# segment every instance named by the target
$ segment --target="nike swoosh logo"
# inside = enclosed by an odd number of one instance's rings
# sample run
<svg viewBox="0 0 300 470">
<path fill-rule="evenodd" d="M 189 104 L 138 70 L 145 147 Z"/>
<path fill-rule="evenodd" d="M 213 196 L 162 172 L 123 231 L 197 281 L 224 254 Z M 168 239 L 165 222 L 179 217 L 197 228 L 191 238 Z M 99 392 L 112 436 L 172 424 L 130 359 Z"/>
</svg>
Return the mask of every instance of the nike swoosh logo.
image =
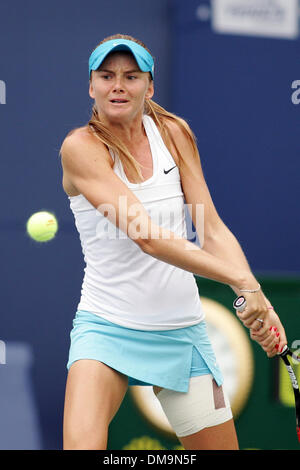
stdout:
<svg viewBox="0 0 300 470">
<path fill-rule="evenodd" d="M 177 165 L 175 165 L 175 166 L 168 170 L 165 170 L 164 168 L 164 173 L 167 174 L 173 169 L 177 167 Z"/>
</svg>

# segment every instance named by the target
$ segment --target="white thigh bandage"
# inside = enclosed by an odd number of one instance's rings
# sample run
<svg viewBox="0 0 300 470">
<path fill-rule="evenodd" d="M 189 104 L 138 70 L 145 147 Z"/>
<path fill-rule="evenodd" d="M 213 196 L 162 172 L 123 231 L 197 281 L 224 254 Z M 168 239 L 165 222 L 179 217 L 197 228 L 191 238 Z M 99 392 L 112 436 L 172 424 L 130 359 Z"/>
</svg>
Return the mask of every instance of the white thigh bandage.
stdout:
<svg viewBox="0 0 300 470">
<path fill-rule="evenodd" d="M 157 397 L 173 430 L 178 437 L 183 437 L 197 432 L 205 428 L 217 425 L 225 422 L 232 418 L 232 414 L 230 404 L 227 396 L 222 386 L 218 387 L 212 375 L 203 375 L 190 378 L 189 389 L 187 393 L 174 391 L 167 389 L 163 389 L 158 392 Z"/>
</svg>

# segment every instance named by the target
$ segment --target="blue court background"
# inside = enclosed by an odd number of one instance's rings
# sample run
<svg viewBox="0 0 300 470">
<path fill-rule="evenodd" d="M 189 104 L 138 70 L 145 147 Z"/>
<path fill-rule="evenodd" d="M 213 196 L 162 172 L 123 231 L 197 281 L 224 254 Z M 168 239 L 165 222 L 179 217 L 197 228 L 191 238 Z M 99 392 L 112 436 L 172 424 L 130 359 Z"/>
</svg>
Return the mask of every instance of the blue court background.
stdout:
<svg viewBox="0 0 300 470">
<path fill-rule="evenodd" d="M 13 396 L 2 397 L 2 427 L 0 435 L 7 435 L 9 421 L 15 440 L 11 447 L 61 449 L 63 403 L 70 330 L 78 301 L 84 266 L 78 237 L 66 196 L 62 188 L 62 175 L 58 153 L 62 140 L 71 128 L 85 124 L 89 118 L 92 102 L 88 95 L 88 57 L 93 48 L 106 36 L 119 32 L 131 34 L 145 42 L 156 58 L 155 101 L 186 118 L 197 136 L 204 172 L 214 201 L 220 215 L 239 240 L 254 272 L 259 275 L 298 276 L 300 271 L 298 250 L 299 228 L 299 141 L 298 137 L 300 108 L 291 102 L 291 82 L 299 78 L 298 41 L 213 34 L 209 21 L 198 21 L 195 12 L 201 1 L 154 0 L 150 2 L 135 0 L 107 2 L 91 0 L 87 3 L 80 0 L 47 3 L 34 0 L 9 2 L 4 0 L 0 8 L 0 79 L 6 82 L 6 105 L 0 105 L 0 126 L 1 216 L 0 220 L 1 266 L 0 272 L 1 294 L 1 319 L 0 338 L 8 344 L 7 365 L 0 365 L 2 382 L 15 384 L 17 375 L 21 378 L 32 417 L 22 419 L 18 410 L 13 417 L 4 402 Z M 49 244 L 39 245 L 27 238 L 25 231 L 26 221 L 31 214 L 42 209 L 53 211 L 58 218 L 60 229 L 56 239 Z M 24 366 L 29 373 L 22 378 L 8 361 L 15 354 L 29 359 Z M 24 431 L 24 422 L 33 424 L 34 432 L 20 443 L 16 436 Z"/>
</svg>

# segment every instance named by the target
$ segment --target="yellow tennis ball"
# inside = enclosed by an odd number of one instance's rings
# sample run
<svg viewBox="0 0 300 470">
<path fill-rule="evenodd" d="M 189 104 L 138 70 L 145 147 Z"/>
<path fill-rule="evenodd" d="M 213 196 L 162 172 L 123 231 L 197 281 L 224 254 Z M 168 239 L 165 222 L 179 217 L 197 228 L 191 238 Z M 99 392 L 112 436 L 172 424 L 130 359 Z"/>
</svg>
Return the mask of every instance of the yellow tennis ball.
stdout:
<svg viewBox="0 0 300 470">
<path fill-rule="evenodd" d="M 27 228 L 27 232 L 31 238 L 38 242 L 45 242 L 53 239 L 56 233 L 58 228 L 58 224 L 56 218 L 53 214 L 46 211 L 42 211 L 35 213 L 28 219 L 26 227 Z"/>
</svg>

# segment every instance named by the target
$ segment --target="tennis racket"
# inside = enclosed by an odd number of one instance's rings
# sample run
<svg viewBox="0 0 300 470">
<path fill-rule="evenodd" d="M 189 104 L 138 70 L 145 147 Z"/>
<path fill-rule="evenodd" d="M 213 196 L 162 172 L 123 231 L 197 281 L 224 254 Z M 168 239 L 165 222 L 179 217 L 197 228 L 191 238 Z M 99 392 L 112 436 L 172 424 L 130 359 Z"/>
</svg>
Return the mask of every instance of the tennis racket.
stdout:
<svg viewBox="0 0 300 470">
<path fill-rule="evenodd" d="M 288 372 L 293 389 L 295 401 L 296 425 L 296 430 L 299 443 L 300 441 L 300 397 L 299 386 L 296 375 L 290 362 L 288 356 L 292 357 L 296 361 L 300 363 L 300 357 L 291 351 L 287 345 L 285 345 L 281 353 L 278 354 L 284 362 L 287 372 Z M 233 306 L 237 311 L 241 312 L 245 309 L 247 304 L 244 296 L 240 296 L 234 301 Z"/>
</svg>

